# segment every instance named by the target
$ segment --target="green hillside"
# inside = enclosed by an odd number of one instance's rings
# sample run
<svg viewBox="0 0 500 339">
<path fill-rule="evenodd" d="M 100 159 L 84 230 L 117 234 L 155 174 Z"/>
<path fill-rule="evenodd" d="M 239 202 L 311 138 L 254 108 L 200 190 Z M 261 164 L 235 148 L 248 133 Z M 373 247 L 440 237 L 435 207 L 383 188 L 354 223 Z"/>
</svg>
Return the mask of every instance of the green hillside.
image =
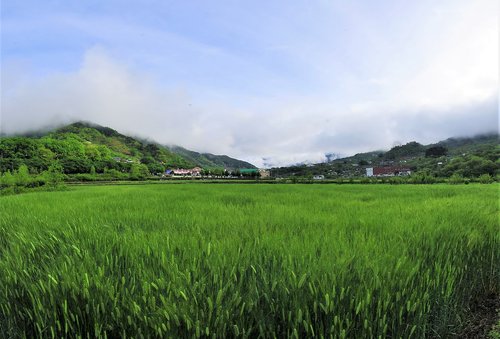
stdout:
<svg viewBox="0 0 500 339">
<path fill-rule="evenodd" d="M 458 155 L 466 153 L 481 152 L 488 151 L 492 149 L 497 148 L 498 150 L 498 134 L 487 134 L 469 138 L 450 138 L 429 146 L 442 146 L 446 147 L 449 151 L 449 155 Z"/>
<path fill-rule="evenodd" d="M 216 155 L 208 153 L 200 153 L 188 150 L 182 147 L 178 146 L 169 147 L 172 152 L 181 156 L 185 159 L 197 164 L 202 167 L 207 168 L 224 168 L 228 169 L 251 168 L 256 168 L 255 166 L 247 162 L 239 160 L 229 157 L 225 155 Z"/>
<path fill-rule="evenodd" d="M 387 151 L 374 151 L 334 160 L 330 162 L 311 165 L 299 165 L 272 169 L 273 175 L 279 177 L 310 177 L 321 174 L 328 178 L 343 178 L 360 177 L 365 175 L 367 167 L 384 166 L 408 167 L 414 173 L 422 173 L 435 177 L 450 177 L 454 175 L 471 178 L 476 178 L 483 175 L 497 176 L 500 172 L 500 147 L 498 143 L 498 134 L 493 133 L 464 138 L 450 138 L 434 144 L 424 145 L 414 141 L 408 143 L 404 145 L 396 146 Z"/>
<path fill-rule="evenodd" d="M 55 162 L 60 164 L 65 174 L 87 173 L 91 172 L 102 173 L 106 171 L 131 172 L 134 166 L 143 172 L 147 169 L 151 174 L 160 173 L 169 168 L 188 168 L 196 166 L 205 167 L 223 167 L 227 164 L 237 168 L 253 166 L 245 162 L 223 156 L 206 155 L 182 149 L 181 153 L 178 147 L 173 150 L 159 144 L 134 138 L 121 134 L 113 129 L 85 122 L 78 122 L 47 132 L 40 132 L 22 136 L 1 137 L 0 142 L 0 172 L 17 170 L 22 165 L 26 165 L 33 172 L 42 172 Z"/>
</svg>

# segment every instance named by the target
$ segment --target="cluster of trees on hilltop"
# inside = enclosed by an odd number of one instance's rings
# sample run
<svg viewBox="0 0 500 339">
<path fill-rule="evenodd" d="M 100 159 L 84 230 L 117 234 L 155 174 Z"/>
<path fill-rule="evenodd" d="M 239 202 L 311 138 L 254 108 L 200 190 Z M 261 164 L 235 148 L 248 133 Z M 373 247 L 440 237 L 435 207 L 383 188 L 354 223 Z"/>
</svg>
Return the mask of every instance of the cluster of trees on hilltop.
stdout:
<svg viewBox="0 0 500 339">
<path fill-rule="evenodd" d="M 384 158 L 390 160 L 407 157 L 412 157 L 421 155 L 426 151 L 426 147 L 417 142 L 413 141 L 408 143 L 404 145 L 396 146 L 394 147 L 384 154 Z"/>
</svg>

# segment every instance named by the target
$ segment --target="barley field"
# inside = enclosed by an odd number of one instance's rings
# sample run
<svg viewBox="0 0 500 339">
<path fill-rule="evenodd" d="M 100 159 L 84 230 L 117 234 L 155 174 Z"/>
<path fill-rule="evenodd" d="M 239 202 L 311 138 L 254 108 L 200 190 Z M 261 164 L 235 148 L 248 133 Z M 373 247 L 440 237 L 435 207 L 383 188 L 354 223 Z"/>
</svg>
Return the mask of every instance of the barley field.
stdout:
<svg viewBox="0 0 500 339">
<path fill-rule="evenodd" d="M 427 185 L 423 186 L 339 185 L 164 184 L 154 185 L 76 187 L 60 192 L 42 192 L 0 197 L 0 338 L 44 337 L 106 338 L 127 337 L 248 337 L 403 338 L 447 337 L 457 335 L 467 322 L 468 305 L 479 296 L 500 291 L 500 238 L 498 202 L 499 185 Z"/>
</svg>

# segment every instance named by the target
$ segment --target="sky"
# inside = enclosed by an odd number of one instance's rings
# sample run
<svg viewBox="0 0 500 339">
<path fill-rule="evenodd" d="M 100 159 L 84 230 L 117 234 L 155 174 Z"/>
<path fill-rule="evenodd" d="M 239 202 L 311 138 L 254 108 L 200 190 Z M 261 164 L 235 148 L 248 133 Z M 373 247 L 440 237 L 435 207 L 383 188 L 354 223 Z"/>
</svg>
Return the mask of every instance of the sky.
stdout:
<svg viewBox="0 0 500 339">
<path fill-rule="evenodd" d="M 229 155 L 265 167 L 325 161 L 327 152 L 345 156 L 360 152 L 384 149 L 414 140 L 426 144 L 457 136 L 469 136 L 498 130 L 499 92 L 499 5 L 497 0 L 357 0 L 238 1 L 234 0 L 202 1 L 107 0 L 66 1 L 4 0 L 1 4 L 1 102 L 0 131 L 7 134 L 23 132 L 81 120 L 94 122 L 130 135 L 145 137 L 164 144 L 180 145 L 195 151 Z"/>
</svg>

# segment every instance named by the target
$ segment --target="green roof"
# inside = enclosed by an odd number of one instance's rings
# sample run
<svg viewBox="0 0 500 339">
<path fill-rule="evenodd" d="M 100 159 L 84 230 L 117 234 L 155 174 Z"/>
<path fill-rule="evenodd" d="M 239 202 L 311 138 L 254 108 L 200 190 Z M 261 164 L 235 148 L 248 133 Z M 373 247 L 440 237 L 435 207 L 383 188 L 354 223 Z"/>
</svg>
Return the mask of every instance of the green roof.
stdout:
<svg viewBox="0 0 500 339">
<path fill-rule="evenodd" d="M 240 173 L 257 173 L 258 171 L 258 169 L 240 169 L 240 171 L 239 169 Z"/>
</svg>

